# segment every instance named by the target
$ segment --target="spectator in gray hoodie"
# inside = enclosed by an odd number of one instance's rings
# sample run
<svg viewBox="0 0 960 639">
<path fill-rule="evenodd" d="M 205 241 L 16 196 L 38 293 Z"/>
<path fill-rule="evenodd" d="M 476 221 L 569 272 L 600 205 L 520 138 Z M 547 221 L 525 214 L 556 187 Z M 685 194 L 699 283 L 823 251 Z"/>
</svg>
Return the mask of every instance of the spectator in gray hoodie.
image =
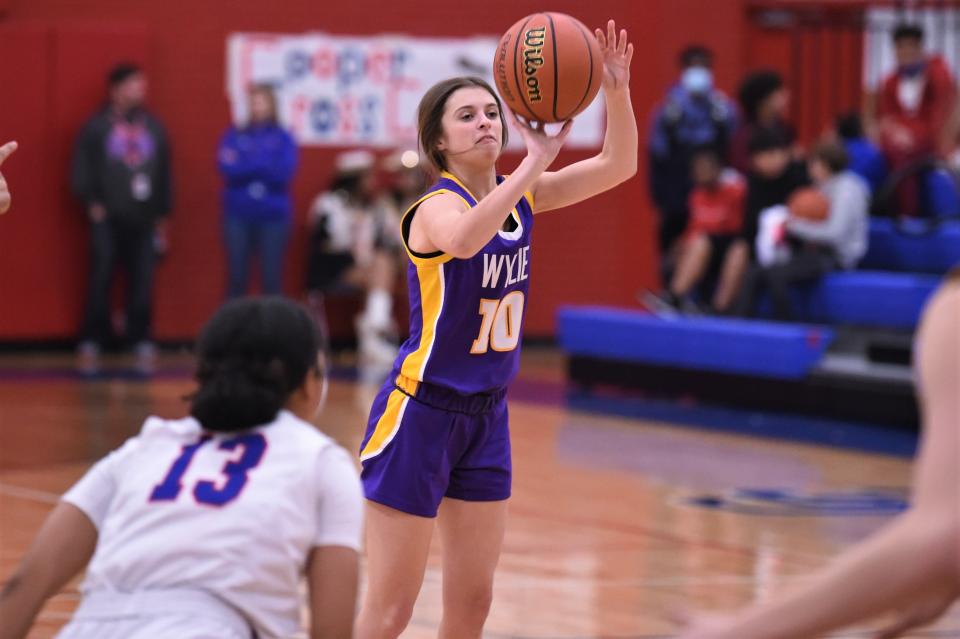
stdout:
<svg viewBox="0 0 960 639">
<path fill-rule="evenodd" d="M 808 158 L 808 171 L 816 187 L 830 203 L 824 220 L 804 219 L 795 215 L 788 217 L 785 229 L 791 249 L 790 256 L 785 261 L 768 267 L 756 269 L 748 275 L 744 288 L 743 310 L 750 311 L 759 292 L 764 289 L 770 294 L 774 319 L 786 321 L 794 318 L 788 291 L 792 285 L 814 282 L 833 270 L 855 268 L 867 250 L 868 232 L 869 188 L 863 179 L 847 169 L 848 155 L 843 146 L 835 142 L 827 142 L 815 147 Z"/>
</svg>

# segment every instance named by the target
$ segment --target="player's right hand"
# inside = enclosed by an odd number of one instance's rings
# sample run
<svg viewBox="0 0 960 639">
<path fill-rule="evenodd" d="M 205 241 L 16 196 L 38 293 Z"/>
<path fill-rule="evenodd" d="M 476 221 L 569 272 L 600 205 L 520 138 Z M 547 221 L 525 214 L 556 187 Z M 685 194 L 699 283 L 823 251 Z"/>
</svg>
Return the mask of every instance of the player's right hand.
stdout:
<svg viewBox="0 0 960 639">
<path fill-rule="evenodd" d="M 558 134 L 552 136 L 546 133 L 543 123 L 539 123 L 535 126 L 529 122 L 521 119 L 515 114 L 511 114 L 517 129 L 524 140 L 527 150 L 527 154 L 542 171 L 547 169 L 555 159 L 568 136 L 572 126 L 573 120 L 566 120 Z"/>
<path fill-rule="evenodd" d="M 0 214 L 5 213 L 10 207 L 12 198 L 6 180 L 0 172 Z M 16 150 L 18 146 L 16 142 L 9 142 L 0 147 L 0 165 Z"/>
</svg>

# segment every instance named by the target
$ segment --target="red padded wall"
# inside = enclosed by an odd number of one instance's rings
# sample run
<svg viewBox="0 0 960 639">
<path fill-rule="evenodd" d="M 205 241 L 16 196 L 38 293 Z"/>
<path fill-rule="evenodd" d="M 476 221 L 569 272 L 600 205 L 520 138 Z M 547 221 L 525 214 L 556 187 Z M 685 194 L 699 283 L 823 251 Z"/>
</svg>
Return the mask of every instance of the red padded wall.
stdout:
<svg viewBox="0 0 960 639">
<path fill-rule="evenodd" d="M 152 108 L 165 122 L 172 136 L 176 206 L 171 224 L 172 251 L 157 273 L 156 326 L 159 339 L 189 338 L 222 299 L 225 268 L 219 228 L 219 181 L 214 164 L 215 145 L 229 118 L 224 91 L 225 39 L 233 31 L 300 33 L 313 30 L 342 34 L 402 33 L 437 36 L 497 35 L 521 16 L 544 8 L 541 2 L 526 0 L 469 5 L 430 0 L 414 3 L 359 0 L 344 3 L 286 0 L 280 5 L 254 0 L 188 3 L 117 0 L 31 0 L 10 5 L 0 24 L 0 86 L 17 86 L 16 94 L 3 97 L 0 138 L 17 137 L 25 146 L 6 167 L 15 192 L 16 209 L 0 220 L 0 340 L 69 337 L 78 325 L 86 278 L 86 234 L 79 211 L 66 192 L 67 165 L 76 130 L 100 100 L 104 72 L 115 59 L 130 58 L 144 62 L 150 76 Z M 647 195 L 645 153 L 641 150 L 640 174 L 623 187 L 565 211 L 538 218 L 532 266 L 532 293 L 526 331 L 529 336 L 552 336 L 556 309 L 563 303 L 591 303 L 633 306 L 637 289 L 657 283 L 653 217 Z M 716 50 L 718 85 L 730 91 L 751 59 L 789 66 L 789 52 L 775 39 L 745 46 L 749 26 L 744 0 L 554 0 L 549 9 L 571 13 L 593 27 L 613 16 L 629 30 L 636 47 L 632 86 L 643 146 L 652 108 L 676 76 L 676 54 L 687 42 L 700 41 Z M 286 289 L 293 296 L 300 291 L 305 240 L 302 221 L 311 198 L 327 181 L 336 149 L 306 149 L 294 189 L 299 227 L 289 254 Z M 566 151 L 559 160 L 567 163 L 585 155 Z M 518 157 L 507 157 L 503 167 L 508 170 Z"/>
</svg>

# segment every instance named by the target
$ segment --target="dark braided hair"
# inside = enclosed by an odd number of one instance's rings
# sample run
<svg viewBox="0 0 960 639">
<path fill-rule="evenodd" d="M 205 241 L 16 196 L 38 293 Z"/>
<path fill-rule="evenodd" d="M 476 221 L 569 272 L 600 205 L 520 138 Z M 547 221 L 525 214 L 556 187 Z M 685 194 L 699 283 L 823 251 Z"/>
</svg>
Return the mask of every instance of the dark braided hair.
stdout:
<svg viewBox="0 0 960 639">
<path fill-rule="evenodd" d="M 233 300 L 223 305 L 208 322 L 201 333 L 196 349 L 198 359 L 196 377 L 200 388 L 189 398 L 192 414 L 206 430 L 226 432 L 240 431 L 272 421 L 294 391 L 303 384 L 310 370 L 317 370 L 317 357 L 321 347 L 321 340 L 315 324 L 305 310 L 295 303 L 280 297 L 263 297 Z"/>
</svg>

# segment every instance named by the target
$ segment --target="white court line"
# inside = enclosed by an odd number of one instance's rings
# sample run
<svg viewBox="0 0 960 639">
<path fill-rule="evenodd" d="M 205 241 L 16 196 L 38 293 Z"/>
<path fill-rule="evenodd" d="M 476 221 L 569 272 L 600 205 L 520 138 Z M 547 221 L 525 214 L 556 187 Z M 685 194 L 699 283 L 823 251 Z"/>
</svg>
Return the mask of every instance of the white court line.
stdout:
<svg viewBox="0 0 960 639">
<path fill-rule="evenodd" d="M 595 588 L 635 587 L 642 588 L 672 588 L 680 586 L 715 585 L 751 585 L 756 583 L 756 577 L 740 575 L 729 575 L 685 576 L 680 576 L 648 579 L 591 579 L 589 586 Z M 572 589 L 581 590 L 585 587 L 584 578 L 576 576 L 547 576 L 519 575 L 507 569 L 498 570 L 499 580 L 495 587 L 499 590 L 526 589 L 535 586 L 549 587 L 554 590 Z M 425 574 L 424 585 L 437 586 L 441 585 L 442 573 L 439 569 L 428 569 Z M 803 575 L 778 578 L 778 583 L 786 583 L 803 579 Z M 502 581 L 506 577 L 510 579 L 506 582 Z"/>
<path fill-rule="evenodd" d="M 2 494 L 17 498 L 49 504 L 56 504 L 60 501 L 61 495 L 45 491 L 20 487 L 0 482 L 0 494 Z"/>
</svg>

